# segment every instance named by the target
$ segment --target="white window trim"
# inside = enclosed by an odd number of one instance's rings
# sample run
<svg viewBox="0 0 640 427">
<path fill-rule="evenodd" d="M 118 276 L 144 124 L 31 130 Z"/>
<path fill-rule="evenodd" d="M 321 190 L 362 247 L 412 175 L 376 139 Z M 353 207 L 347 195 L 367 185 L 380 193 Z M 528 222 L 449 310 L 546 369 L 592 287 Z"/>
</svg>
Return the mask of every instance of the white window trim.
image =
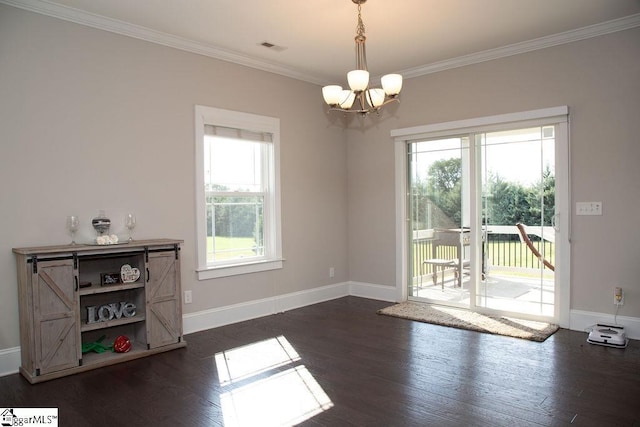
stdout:
<svg viewBox="0 0 640 427">
<path fill-rule="evenodd" d="M 424 138 L 446 137 L 452 134 L 492 131 L 511 128 L 516 124 L 523 127 L 529 126 L 558 125 L 558 139 L 566 141 L 566 144 L 556 144 L 556 164 L 565 164 L 567 168 L 559 168 L 556 172 L 556 191 L 560 196 L 556 204 L 556 226 L 559 231 L 555 241 L 561 242 L 560 251 L 556 253 L 556 282 L 558 286 L 556 294 L 554 321 L 562 327 L 568 328 L 570 319 L 570 248 L 571 226 L 570 165 L 569 110 L 568 105 L 549 108 L 491 116 L 392 130 L 390 134 L 394 141 L 396 202 L 396 239 L 398 246 L 396 253 L 396 288 L 398 301 L 407 301 L 407 287 L 408 273 L 407 269 L 408 247 L 407 209 L 406 198 L 407 191 L 406 178 L 407 167 L 406 160 L 406 141 Z"/>
<path fill-rule="evenodd" d="M 198 281 L 236 275 L 252 273 L 282 268 L 281 220 L 280 195 L 280 120 L 276 118 L 204 106 L 195 105 L 195 163 L 196 214 L 197 266 Z M 273 157 L 273 177 L 274 182 L 270 182 L 269 188 L 273 191 L 272 197 L 265 199 L 265 224 L 270 224 L 270 229 L 267 234 L 267 238 L 272 239 L 272 253 L 263 258 L 214 266 L 207 265 L 206 254 L 206 232 L 207 228 L 205 207 L 206 203 L 204 179 L 204 147 L 205 125 L 210 125 L 272 133 Z"/>
</svg>

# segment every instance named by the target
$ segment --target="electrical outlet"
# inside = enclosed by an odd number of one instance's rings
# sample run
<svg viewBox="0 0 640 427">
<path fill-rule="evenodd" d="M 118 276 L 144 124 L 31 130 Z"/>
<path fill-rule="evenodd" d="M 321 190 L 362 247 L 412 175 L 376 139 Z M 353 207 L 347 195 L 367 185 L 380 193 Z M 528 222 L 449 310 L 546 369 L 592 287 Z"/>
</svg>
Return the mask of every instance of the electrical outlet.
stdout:
<svg viewBox="0 0 640 427">
<path fill-rule="evenodd" d="M 624 304 L 624 293 L 621 287 L 616 287 L 614 291 L 614 305 L 619 306 L 623 306 Z"/>
<path fill-rule="evenodd" d="M 596 215 L 602 215 L 602 202 L 576 202 L 576 215 L 587 215 L 591 216 Z"/>
<path fill-rule="evenodd" d="M 329 272 L 329 277 L 332 278 L 335 276 L 335 269 L 334 267 L 330 267 Z"/>
<path fill-rule="evenodd" d="M 187 304 L 191 304 L 192 302 L 192 291 L 190 290 L 185 290 L 184 293 L 184 303 Z"/>
</svg>

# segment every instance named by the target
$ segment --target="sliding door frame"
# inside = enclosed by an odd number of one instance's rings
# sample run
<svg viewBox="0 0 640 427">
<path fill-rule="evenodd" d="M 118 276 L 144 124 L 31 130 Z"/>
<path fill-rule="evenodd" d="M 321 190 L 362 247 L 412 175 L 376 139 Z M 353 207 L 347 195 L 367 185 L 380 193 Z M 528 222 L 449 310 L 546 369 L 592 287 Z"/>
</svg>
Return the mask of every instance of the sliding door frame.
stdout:
<svg viewBox="0 0 640 427">
<path fill-rule="evenodd" d="M 392 130 L 391 135 L 394 141 L 396 200 L 396 289 L 398 301 L 406 301 L 408 297 L 409 270 L 408 265 L 412 232 L 409 226 L 410 222 L 409 200 L 407 184 L 407 148 L 409 143 L 418 139 L 443 137 L 492 131 L 506 128 L 551 125 L 556 125 L 557 133 L 555 153 L 556 157 L 556 240 L 559 244 L 556 256 L 554 316 L 553 321 L 564 327 L 569 327 L 570 309 L 570 231 L 571 225 L 569 135 L 569 113 L 567 105 L 550 108 L 471 119 Z M 471 223 L 477 225 L 481 202 L 475 168 L 477 161 L 474 161 L 471 169 L 471 187 L 474 191 L 471 197 Z M 471 256 L 477 261 L 479 257 L 481 243 L 476 237 L 477 233 L 471 233 Z M 471 141 L 470 150 L 478 150 L 475 141 Z M 471 265 L 477 273 L 478 261 Z M 475 151 L 471 157 L 477 158 Z M 475 307 L 475 300 L 470 307 Z"/>
</svg>

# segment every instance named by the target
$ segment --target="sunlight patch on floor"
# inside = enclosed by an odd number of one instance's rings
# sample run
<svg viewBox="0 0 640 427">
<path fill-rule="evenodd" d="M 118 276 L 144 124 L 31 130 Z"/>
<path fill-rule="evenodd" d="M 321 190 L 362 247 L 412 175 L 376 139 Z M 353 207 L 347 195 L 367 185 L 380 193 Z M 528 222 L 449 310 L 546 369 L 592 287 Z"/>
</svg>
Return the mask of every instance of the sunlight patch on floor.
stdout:
<svg viewBox="0 0 640 427">
<path fill-rule="evenodd" d="M 285 337 L 281 336 L 224 351 L 216 354 L 215 359 L 221 385 L 224 385 L 244 379 L 300 360 L 300 357 Z"/>
<path fill-rule="evenodd" d="M 332 407 L 333 403 L 305 366 L 301 362 L 301 358 L 284 336 L 280 336 L 217 353 L 215 357 L 220 383 L 226 390 L 220 396 L 225 426 L 288 426 L 295 425 L 316 415 Z"/>
</svg>

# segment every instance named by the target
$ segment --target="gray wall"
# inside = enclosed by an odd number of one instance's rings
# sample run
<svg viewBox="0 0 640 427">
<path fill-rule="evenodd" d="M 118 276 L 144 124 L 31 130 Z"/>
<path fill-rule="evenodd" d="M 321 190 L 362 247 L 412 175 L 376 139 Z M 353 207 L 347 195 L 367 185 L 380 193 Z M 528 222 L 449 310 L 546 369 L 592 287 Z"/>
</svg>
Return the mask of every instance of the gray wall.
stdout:
<svg viewBox="0 0 640 427">
<path fill-rule="evenodd" d="M 381 119 L 367 122 L 352 121 L 349 128 L 348 157 L 349 205 L 349 264 L 351 280 L 395 286 L 395 267 L 394 152 L 389 132 L 393 129 L 565 105 L 570 106 L 571 181 L 572 204 L 571 309 L 613 314 L 613 287 L 620 286 L 626 290 L 625 304 L 618 313 L 623 316 L 640 317 L 640 229 L 637 225 L 640 208 L 640 28 L 411 79 L 405 81 L 400 105 L 387 111 Z M 603 215 L 597 217 L 575 216 L 575 201 L 603 201 Z"/>
<path fill-rule="evenodd" d="M 347 281 L 347 217 L 346 134 L 342 125 L 326 121 L 320 89 L 315 85 L 31 13 L 0 4 L 0 278 L 0 350 L 19 345 L 16 268 L 11 248 L 69 243 L 64 220 L 69 213 L 81 216 L 80 240 L 95 237 L 89 221 L 102 208 L 112 220 L 114 230 L 125 234 L 124 217 L 127 212 L 134 212 L 139 220 L 133 237 L 142 238 L 170 237 L 184 240 L 182 259 L 183 290 L 192 289 L 194 304 L 184 305 L 184 314 Z M 281 118 L 282 227 L 284 266 L 282 270 L 200 282 L 195 276 L 194 104 L 218 107 Z M 328 272 L 333 265 L 336 277 L 330 279 Z"/>
</svg>

